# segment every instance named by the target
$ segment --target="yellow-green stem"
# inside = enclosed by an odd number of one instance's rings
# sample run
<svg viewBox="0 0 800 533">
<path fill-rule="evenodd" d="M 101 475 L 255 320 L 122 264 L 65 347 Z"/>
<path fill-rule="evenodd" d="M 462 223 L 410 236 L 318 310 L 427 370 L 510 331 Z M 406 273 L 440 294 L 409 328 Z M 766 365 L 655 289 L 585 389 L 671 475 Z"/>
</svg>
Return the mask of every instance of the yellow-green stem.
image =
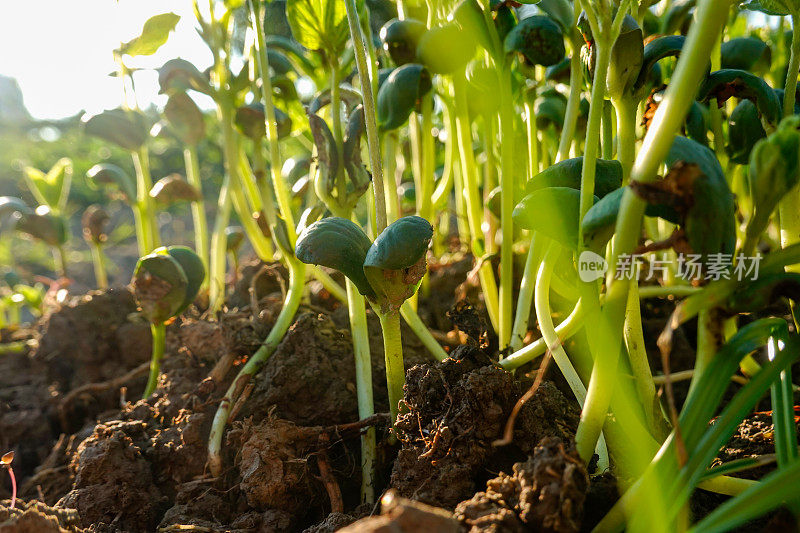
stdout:
<svg viewBox="0 0 800 533">
<path fill-rule="evenodd" d="M 142 398 L 146 399 L 154 392 L 157 385 L 160 374 L 160 368 L 161 360 L 164 354 L 166 331 L 166 327 L 164 323 L 151 324 L 152 344 L 152 352 L 149 376 Z"/>
<path fill-rule="evenodd" d="M 403 361 L 400 326 L 400 314 L 396 312 L 378 313 L 383 335 L 386 374 L 389 403 L 392 425 L 395 421 L 400 410 L 400 404 L 403 398 L 403 389 L 405 381 L 405 373 Z"/>
<path fill-rule="evenodd" d="M 209 245 L 208 224 L 205 211 L 205 205 L 202 184 L 199 174 L 199 166 L 196 146 L 186 146 L 184 150 L 184 158 L 186 170 L 187 181 L 196 188 L 200 195 L 198 200 L 192 203 L 191 209 L 192 211 L 196 253 L 200 258 L 205 268 L 205 274 L 203 283 L 201 288 L 207 288 L 209 279 Z"/>
</svg>

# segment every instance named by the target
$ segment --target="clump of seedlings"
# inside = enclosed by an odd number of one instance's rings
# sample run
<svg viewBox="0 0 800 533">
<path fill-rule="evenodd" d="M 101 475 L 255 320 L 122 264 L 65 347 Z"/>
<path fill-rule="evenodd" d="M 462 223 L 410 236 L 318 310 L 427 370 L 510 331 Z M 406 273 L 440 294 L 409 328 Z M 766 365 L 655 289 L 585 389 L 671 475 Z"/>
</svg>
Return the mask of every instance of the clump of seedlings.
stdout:
<svg viewBox="0 0 800 533">
<path fill-rule="evenodd" d="M 665 1 L 599 0 L 396 2 L 289 0 L 283 3 L 248 0 L 195 5 L 195 23 L 213 61 L 205 72 L 184 59 L 171 59 L 158 69 L 158 84 L 167 101 L 160 119 L 136 107 L 130 58 L 152 54 L 165 43 L 179 18 L 167 12 L 148 19 L 140 35 L 114 50 L 124 105 L 85 119 L 85 132 L 131 154 L 134 173 L 105 162 L 87 172 L 88 182 L 114 191 L 132 208 L 140 257 L 131 283 L 142 314 L 152 324 L 153 352 L 145 398 L 157 387 L 166 326 L 206 290 L 211 321 L 226 313 L 227 281 L 238 277 L 239 255 L 250 248 L 263 263 L 281 262 L 288 272 L 288 289 L 272 329 L 220 396 L 208 438 L 208 471 L 221 481 L 226 470 L 222 448 L 232 414 L 247 398 L 254 378 L 290 329 L 312 276 L 347 309 L 353 348 L 359 418 L 375 419 L 366 304 L 380 318 L 391 418 L 401 413 L 405 377 L 399 327 L 402 317 L 436 360 L 448 355 L 416 311 L 437 296 L 428 272 L 429 249 L 444 263 L 449 255 L 471 258 L 472 268 L 459 293 L 480 295 L 473 303 L 487 315 L 493 362 L 509 373 L 551 356 L 582 411 L 573 444 L 543 446 L 585 486 L 585 473 L 616 475 L 620 498 L 596 527 L 598 531 L 724 531 L 783 506 L 798 515 L 800 498 L 795 481 L 800 474 L 792 370 L 800 352 L 796 301 L 800 296 L 800 111 L 797 101 L 800 46 L 800 4 L 795 0 L 735 2 L 728 0 Z M 63 159 L 47 173 L 28 168 L 25 174 L 37 208 L 14 196 L 0 198 L 0 222 L 50 245 L 63 276 L 71 163 Z M 508 488 L 499 477 L 483 498 L 460 506 L 467 520 L 494 524 L 510 512 L 516 525 L 538 523 L 537 493 L 558 494 L 563 485 L 532 489 L 519 466 Z M 765 462 L 764 457 L 717 465 L 714 458 L 746 417 L 768 395 L 776 466 L 756 482 L 737 475 Z M 162 248 L 157 213 L 178 201 L 190 202 L 196 253 L 181 245 Z M 373 503 L 379 491 L 377 431 L 365 425 L 361 434 L 361 502 Z M 84 236 L 92 249 L 98 286 L 106 286 L 104 209 L 93 205 L 84 212 Z M 149 149 L 155 145 L 177 145 L 179 170 L 152 184 Z M 686 322 L 696 321 L 692 366 L 673 376 L 677 333 Z M 732 497 L 694 524 L 688 503 L 698 488 Z M 17 280 L 0 293 L 3 325 L 18 322 L 24 284 Z M 657 342 L 662 364 L 651 367 L 645 333 L 655 311 L 670 316 Z M 553 497 L 545 514 L 566 530 L 579 529 L 579 514 L 556 506 L 574 505 Z M 213 102 L 216 121 L 198 105 L 200 96 Z M 334 268 L 346 277 L 342 286 L 320 267 Z M 675 391 L 677 379 L 690 380 L 685 399 Z M 770 23 L 755 27 L 752 11 L 760 12 Z M 500 496 L 525 499 L 525 511 Z"/>
</svg>

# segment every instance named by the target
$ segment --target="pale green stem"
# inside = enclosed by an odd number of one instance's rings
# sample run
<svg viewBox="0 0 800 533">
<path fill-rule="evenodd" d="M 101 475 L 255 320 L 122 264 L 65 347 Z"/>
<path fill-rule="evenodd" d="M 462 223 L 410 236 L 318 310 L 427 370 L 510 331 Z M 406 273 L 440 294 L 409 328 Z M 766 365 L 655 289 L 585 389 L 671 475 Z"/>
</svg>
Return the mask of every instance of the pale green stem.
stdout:
<svg viewBox="0 0 800 533">
<path fill-rule="evenodd" d="M 270 156 L 270 167 L 273 186 L 280 211 L 285 223 L 287 233 L 292 247 L 296 239 L 295 222 L 291 207 L 291 198 L 288 186 L 281 175 L 281 158 L 274 104 L 272 97 L 273 91 L 267 58 L 268 50 L 265 41 L 262 21 L 259 10 L 255 8 L 254 0 L 250 0 L 251 15 L 254 20 L 259 70 L 262 82 L 262 102 L 265 107 L 265 123 Z"/>
<path fill-rule="evenodd" d="M 312 276 L 317 279 L 328 292 L 335 298 L 343 303 L 347 303 L 348 298 L 345 289 L 340 286 L 333 278 L 318 266 L 310 266 Z"/>
<path fill-rule="evenodd" d="M 222 459 L 221 455 L 222 441 L 231 410 L 239 395 L 247 384 L 274 352 L 292 323 L 303 294 L 305 275 L 305 265 L 294 258 L 286 258 L 290 276 L 289 286 L 283 306 L 271 331 L 260 347 L 248 360 L 246 364 L 242 367 L 226 392 L 219 405 L 215 415 L 209 437 L 208 450 L 208 463 L 211 474 L 216 477 L 222 474 Z"/>
<path fill-rule="evenodd" d="M 396 160 L 397 140 L 394 133 L 390 132 L 383 135 L 383 140 L 384 146 L 383 150 L 385 162 L 384 174 L 384 189 L 386 197 L 387 224 L 390 224 L 399 218 L 400 209 L 396 183 Z"/>
<path fill-rule="evenodd" d="M 537 240 L 535 232 L 532 232 L 529 247 L 519 291 L 517 302 L 516 312 L 512 329 L 512 335 L 510 344 L 510 348 L 514 353 L 521 349 L 528 327 L 530 311 L 534 290 L 538 256 L 536 244 Z"/>
<path fill-rule="evenodd" d="M 586 389 L 570 360 L 563 348 L 562 341 L 559 337 L 553 324 L 549 299 L 550 283 L 556 259 L 559 252 L 557 244 L 551 242 L 548 246 L 538 271 L 534 301 L 538 323 L 547 347 L 578 402 L 583 408 L 586 398 Z M 599 456 L 598 466 L 602 472 L 609 466 L 608 454 L 604 440 L 601 435 L 596 450 Z"/>
<path fill-rule="evenodd" d="M 571 148 L 578 118 L 581 96 L 582 80 L 583 76 L 580 52 L 582 40 L 577 30 L 573 28 L 571 32 L 570 42 L 572 46 L 570 62 L 570 86 L 565 115 L 564 122 L 559 143 L 558 154 L 556 162 L 569 158 Z M 580 2 L 574 0 L 573 4 L 574 10 L 574 19 L 576 21 L 581 11 Z"/>
<path fill-rule="evenodd" d="M 164 354 L 165 347 L 166 327 L 164 323 L 155 323 L 151 324 L 152 344 L 152 352 L 149 376 L 143 395 L 143 399 L 147 399 L 154 392 L 157 385 L 160 374 L 160 368 L 161 360 Z"/>
<path fill-rule="evenodd" d="M 697 19 L 691 28 L 670 84 L 651 124 L 631 173 L 631 180 L 647 183 L 655 179 L 658 167 L 663 161 L 672 144 L 675 134 L 679 132 L 701 79 L 705 72 L 713 45 L 727 19 L 729 2 L 716 0 L 699 1 L 696 13 Z M 594 420 L 588 434 L 586 424 L 579 426 L 579 437 L 584 439 L 581 457 L 591 456 L 589 445 L 602 426 L 610 398 L 619 350 L 630 281 L 616 278 L 611 284 L 603 311 L 605 324 L 612 336 L 609 342 L 603 342 L 603 350 L 610 356 L 596 361 L 587 394 L 587 406 L 593 405 L 593 413 L 582 413 L 582 423 L 590 415 Z M 620 254 L 630 254 L 638 243 L 645 203 L 630 190 L 626 190 L 617 220 L 613 255 L 609 268 L 614 272 Z M 587 208 L 591 203 L 591 198 L 587 198 Z"/>
<path fill-rule="evenodd" d="M 205 268 L 205 274 L 203 283 L 201 288 L 207 287 L 209 282 L 209 245 L 208 224 L 205 211 L 205 205 L 203 194 L 202 183 L 199 174 L 199 166 L 196 146 L 186 146 L 184 150 L 184 158 L 188 183 L 192 185 L 200 193 L 199 200 L 193 202 L 191 206 L 195 239 L 196 252 L 202 261 Z"/>
<path fill-rule="evenodd" d="M 781 246 L 784 248 L 800 241 L 800 188 L 795 187 L 779 202 L 779 211 Z M 784 96 L 784 116 L 791 116 L 794 112 L 795 97 L 798 75 L 798 70 L 800 66 L 800 28 L 798 24 L 799 15 L 792 15 L 792 22 L 793 29 L 792 34 L 791 51 Z M 791 272 L 800 272 L 800 265 L 793 265 L 785 269 Z"/>
<path fill-rule="evenodd" d="M 403 361 L 400 326 L 400 314 L 396 312 L 378 313 L 383 334 L 383 338 L 387 385 L 392 425 L 395 421 L 400 410 L 400 403 L 403 398 L 403 388 L 405 381 L 405 373 Z"/>
<path fill-rule="evenodd" d="M 353 43 L 358 72 L 361 82 L 366 125 L 368 146 L 369 150 L 375 202 L 376 220 L 376 226 L 378 235 L 386 228 L 387 222 L 385 196 L 383 189 L 383 180 L 381 163 L 380 144 L 378 133 L 375 104 L 369 68 L 368 68 L 363 35 L 359 24 L 357 7 L 354 0 L 344 0 L 347 14 L 348 22 Z"/>
<path fill-rule="evenodd" d="M 209 276 L 209 311 L 213 314 L 220 310 L 225 298 L 226 259 L 227 241 L 226 228 L 230 219 L 232 204 L 230 192 L 230 176 L 226 173 L 220 188 L 213 231 L 211 237 Z"/>
<path fill-rule="evenodd" d="M 514 177 L 514 117 L 513 98 L 511 84 L 511 74 L 507 64 L 498 65 L 500 82 L 500 135 L 504 142 L 501 143 L 501 165 L 500 184 L 502 192 L 501 197 L 501 225 L 503 238 L 501 243 L 499 305 L 499 329 L 498 334 L 501 353 L 509 344 L 511 340 L 512 322 L 514 310 L 512 301 L 513 285 L 513 266 L 514 262 L 513 247 L 514 228 L 512 214 L 515 205 L 514 200 L 514 193 L 518 185 Z"/>
<path fill-rule="evenodd" d="M 792 35 L 791 48 L 786 81 L 784 88 L 783 115 L 785 117 L 790 116 L 794 113 L 794 109 L 796 97 L 796 90 L 798 78 L 798 72 L 800 69 L 800 28 L 797 24 L 796 19 L 800 18 L 792 14 Z"/>
<path fill-rule="evenodd" d="M 525 104 L 525 108 L 527 132 L 528 158 L 528 181 L 539 173 L 538 135 L 536 125 L 536 120 L 534 103 L 536 92 L 530 89 L 526 95 Z"/>
<path fill-rule="evenodd" d="M 359 292 L 350 280 L 346 278 L 347 301 L 354 352 L 356 373 L 356 383 L 359 418 L 363 420 L 374 414 L 371 359 L 364 297 Z M 375 499 L 375 489 L 374 485 L 376 452 L 375 445 L 375 428 L 370 428 L 361 435 L 361 450 L 362 482 L 361 491 L 362 503 L 373 503 Z"/>
<path fill-rule="evenodd" d="M 160 246 L 160 240 L 156 215 L 154 208 L 153 201 L 149 194 L 152 187 L 152 180 L 149 167 L 149 155 L 146 146 L 142 146 L 138 151 L 132 152 L 132 157 L 136 174 L 137 182 L 137 202 L 139 209 L 141 219 L 140 223 L 143 234 L 143 242 L 147 254 Z"/>
<path fill-rule="evenodd" d="M 483 234 L 481 226 L 483 206 L 478 189 L 478 174 L 473 152 L 471 130 L 467 104 L 464 71 L 453 74 L 458 143 L 460 152 L 463 184 L 466 192 L 466 209 L 471 237 L 471 248 L 476 261 L 482 261 L 485 250 Z M 489 262 L 485 260 L 479 270 L 479 276 L 488 314 L 495 331 L 499 331 L 500 324 L 498 294 L 494 273 Z M 513 195 L 507 195 L 513 199 Z"/>
<path fill-rule="evenodd" d="M 104 255 L 101 244 L 92 242 L 90 246 L 92 254 L 93 263 L 96 280 L 97 285 L 99 289 L 104 289 L 108 287 L 108 281 Z"/>
</svg>

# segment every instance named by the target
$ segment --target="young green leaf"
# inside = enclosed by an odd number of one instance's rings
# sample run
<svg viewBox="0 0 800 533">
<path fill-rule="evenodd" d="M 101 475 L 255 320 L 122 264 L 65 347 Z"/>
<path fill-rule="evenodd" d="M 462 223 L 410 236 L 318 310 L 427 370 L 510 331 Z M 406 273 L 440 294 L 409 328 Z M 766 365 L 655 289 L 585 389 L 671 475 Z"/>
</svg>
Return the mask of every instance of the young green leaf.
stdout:
<svg viewBox="0 0 800 533">
<path fill-rule="evenodd" d="M 205 278 L 205 268 L 201 259 L 193 250 L 185 246 L 171 246 L 157 249 L 154 253 L 166 253 L 178 263 L 187 280 L 184 299 L 178 309 L 173 315 L 176 316 L 181 313 L 194 301 Z"/>
<path fill-rule="evenodd" d="M 784 196 L 796 187 L 800 178 L 800 158 L 797 153 L 800 145 L 800 116 L 790 116 L 782 121 L 777 131 L 768 137 L 757 142 L 752 151 L 750 161 L 750 189 L 753 206 L 753 212 L 747 228 L 747 234 L 756 237 L 765 230 L 773 211 Z"/>
<path fill-rule="evenodd" d="M 119 55 L 139 56 L 144 55 L 152 55 L 167 41 L 169 34 L 175 27 L 181 17 L 173 13 L 164 13 L 150 18 L 145 22 L 141 34 L 137 37 L 123 44 L 116 52 Z"/>
<path fill-rule="evenodd" d="M 521 20 L 506 36 L 504 42 L 504 52 L 509 53 L 516 52 L 522 56 L 528 65 L 537 65 L 550 66 L 559 63 L 565 55 L 564 37 L 560 27 L 547 16 L 536 15 Z"/>
<path fill-rule="evenodd" d="M 311 50 L 322 50 L 334 57 L 338 57 L 345 48 L 349 33 L 344 2 L 337 0 L 286 0 L 286 12 L 293 36 L 301 45 Z"/>
<path fill-rule="evenodd" d="M 23 170 L 29 189 L 39 203 L 46 205 L 59 212 L 65 208 L 70 189 L 73 169 L 71 160 L 67 158 L 61 158 L 46 174 L 38 169 L 28 166 Z"/>
<path fill-rule="evenodd" d="M 418 108 L 424 95 L 432 89 L 431 77 L 427 69 L 419 64 L 408 64 L 394 70 L 380 87 L 377 99 L 377 119 L 379 128 L 383 131 L 395 129 L 403 125 L 408 119 L 412 111 Z"/>
<path fill-rule="evenodd" d="M 314 141 L 316 149 L 318 174 L 317 179 L 319 188 L 331 195 L 336 185 L 335 179 L 339 174 L 342 164 L 338 147 L 331 131 L 324 119 L 309 111 L 307 111 L 311 131 Z"/>
<path fill-rule="evenodd" d="M 136 198 L 136 184 L 133 178 L 118 166 L 111 164 L 96 164 L 87 171 L 86 176 L 90 184 L 96 187 L 114 185 L 119 188 L 125 200 L 129 204 L 135 202 Z"/>
<path fill-rule="evenodd" d="M 51 246 L 60 246 L 67 242 L 69 235 L 66 221 L 63 217 L 56 214 L 46 205 L 41 205 L 32 213 L 22 213 L 16 224 L 16 229 L 44 242 Z"/>
<path fill-rule="evenodd" d="M 307 227 L 298 238 L 295 247 L 295 255 L 302 263 L 320 265 L 338 270 L 352 281 L 361 294 L 369 298 L 374 298 L 375 292 L 364 274 L 363 266 L 369 249 L 372 243 L 360 227 L 351 221 L 340 217 L 328 217 L 314 223 Z"/>
<path fill-rule="evenodd" d="M 425 24 L 415 19 L 409 18 L 401 20 L 395 18 L 387 22 L 380 30 L 380 38 L 383 44 L 383 48 L 387 52 L 394 63 L 397 67 L 416 61 L 417 51 L 417 46 L 422 35 L 428 30 Z"/>
<path fill-rule="evenodd" d="M 408 216 L 399 219 L 387 227 L 376 239 L 367 252 L 363 265 L 363 272 L 374 290 L 382 313 L 397 312 L 405 301 L 413 295 L 427 271 L 426 254 L 434 229 L 427 220 L 417 216 Z"/>
<path fill-rule="evenodd" d="M 722 43 L 721 48 L 721 68 L 726 69 L 737 69 L 759 73 L 767 72 L 771 65 L 771 50 L 767 44 L 760 39 L 755 37 L 738 37 Z"/>
<path fill-rule="evenodd" d="M 579 190 L 583 168 L 583 156 L 565 160 L 549 167 L 528 181 L 525 186 L 526 195 L 536 190 L 548 187 L 567 187 Z M 608 194 L 618 189 L 622 183 L 622 167 L 618 160 L 611 160 L 597 159 L 596 162 L 594 195 L 602 199 Z"/>
<path fill-rule="evenodd" d="M 535 190 L 526 196 L 515 208 L 512 215 L 514 222 L 522 228 L 536 231 L 554 240 L 565 247 L 574 250 L 578 248 L 578 224 L 580 208 L 580 191 L 569 187 L 545 187 Z"/>
<path fill-rule="evenodd" d="M 137 262 L 132 281 L 136 301 L 144 316 L 153 324 L 162 324 L 179 313 L 187 296 L 188 279 L 179 262 L 162 248 L 148 255 L 141 257 Z"/>
<path fill-rule="evenodd" d="M 131 151 L 136 151 L 142 147 L 148 138 L 150 128 L 147 123 L 147 119 L 141 112 L 127 109 L 118 108 L 109 110 L 93 116 L 84 117 L 84 125 L 86 133 L 112 143 L 124 149 Z"/>
<path fill-rule="evenodd" d="M 474 39 L 469 33 L 462 31 L 453 21 L 442 25 L 431 28 L 420 37 L 417 49 L 417 56 L 420 62 L 430 71 L 437 74 L 452 74 L 464 68 L 474 56 L 476 51 Z"/>
<path fill-rule="evenodd" d="M 199 71 L 193 64 L 186 60 L 180 58 L 176 58 L 168 61 L 161 67 L 157 70 L 158 74 L 158 80 L 161 94 L 170 94 L 178 92 L 184 92 L 191 89 L 206 94 L 211 94 L 213 91 L 209 83 L 208 77 Z"/>
<path fill-rule="evenodd" d="M 238 130 L 243 134 L 254 141 L 266 138 L 265 108 L 263 104 L 259 102 L 244 105 L 237 108 L 235 116 L 235 124 Z M 292 130 L 292 122 L 290 117 L 280 109 L 275 106 L 274 110 L 277 126 L 278 138 L 283 139 L 290 135 Z"/>
<path fill-rule="evenodd" d="M 159 180 L 150 190 L 149 195 L 160 204 L 165 205 L 171 205 L 182 201 L 191 202 L 198 201 L 202 199 L 200 192 L 191 184 L 186 181 L 178 174 L 172 174 Z"/>
<path fill-rule="evenodd" d="M 763 79 L 743 70 L 727 69 L 713 72 L 709 75 L 699 89 L 697 99 L 703 103 L 715 97 L 720 106 L 732 96 L 749 99 L 755 103 L 763 122 L 776 126 L 781 116 L 781 107 L 779 99 L 773 90 Z"/>
<path fill-rule="evenodd" d="M 169 122 L 171 128 L 177 137 L 185 144 L 191 146 L 195 146 L 204 138 L 206 130 L 203 114 L 193 99 L 184 92 L 177 92 L 170 95 L 164 109 L 164 114 Z"/>
</svg>

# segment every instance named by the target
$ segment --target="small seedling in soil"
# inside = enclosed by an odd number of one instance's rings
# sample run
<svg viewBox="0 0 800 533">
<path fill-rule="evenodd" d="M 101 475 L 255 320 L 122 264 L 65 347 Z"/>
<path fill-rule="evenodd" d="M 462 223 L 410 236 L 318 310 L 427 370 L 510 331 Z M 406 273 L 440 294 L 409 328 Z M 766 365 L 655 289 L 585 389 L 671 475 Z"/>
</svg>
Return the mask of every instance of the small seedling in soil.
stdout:
<svg viewBox="0 0 800 533">
<path fill-rule="evenodd" d="M 11 451 L 4 454 L 0 459 L 0 465 L 7 469 L 10 477 L 12 488 L 12 492 L 10 508 L 14 509 L 16 501 L 17 491 L 16 477 L 15 476 L 11 464 L 13 461 L 15 453 Z"/>
<path fill-rule="evenodd" d="M 151 324 L 153 346 L 149 378 L 143 395 L 145 399 L 152 394 L 156 387 L 160 371 L 160 363 L 164 353 L 166 334 L 166 323 L 184 311 L 194 300 L 204 279 L 205 271 L 201 260 L 190 248 L 182 246 L 161 247 L 150 254 L 139 259 L 132 280 L 132 284 L 137 303 L 143 315 Z"/>
</svg>

